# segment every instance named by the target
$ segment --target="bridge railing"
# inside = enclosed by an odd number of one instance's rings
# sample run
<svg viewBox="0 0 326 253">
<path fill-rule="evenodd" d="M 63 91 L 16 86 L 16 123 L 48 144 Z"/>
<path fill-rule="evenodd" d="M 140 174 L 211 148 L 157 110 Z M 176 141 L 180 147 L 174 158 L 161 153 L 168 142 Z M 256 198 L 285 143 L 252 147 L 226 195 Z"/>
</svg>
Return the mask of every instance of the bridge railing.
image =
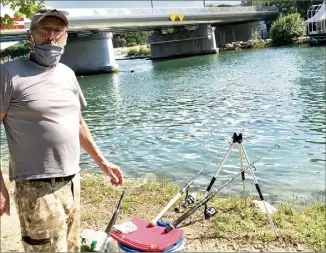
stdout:
<svg viewBox="0 0 326 253">
<path fill-rule="evenodd" d="M 207 38 L 208 36 L 207 27 L 203 26 L 200 26 L 199 29 L 193 30 L 186 30 L 179 33 L 163 34 L 154 34 L 150 36 L 148 40 L 149 44 L 154 44 L 171 41 L 176 41 L 192 39 L 196 39 Z"/>
<path fill-rule="evenodd" d="M 154 16 L 161 14 L 163 15 L 168 14 L 169 16 L 172 12 L 177 13 L 182 13 L 186 15 L 193 14 L 202 14 L 204 15 L 210 13 L 210 14 L 215 13 L 246 13 L 269 12 L 277 12 L 279 11 L 278 7 L 272 6 L 261 7 L 247 6 L 242 7 L 209 7 L 201 8 L 183 7 L 177 8 L 173 7 L 167 8 L 162 7 L 158 8 L 129 8 L 107 9 L 91 9 L 86 12 L 81 10 L 82 16 L 107 16 L 107 18 L 126 17 L 140 16 L 144 16 L 148 17 L 153 15 Z M 72 20 L 79 17 L 72 15 Z"/>
</svg>

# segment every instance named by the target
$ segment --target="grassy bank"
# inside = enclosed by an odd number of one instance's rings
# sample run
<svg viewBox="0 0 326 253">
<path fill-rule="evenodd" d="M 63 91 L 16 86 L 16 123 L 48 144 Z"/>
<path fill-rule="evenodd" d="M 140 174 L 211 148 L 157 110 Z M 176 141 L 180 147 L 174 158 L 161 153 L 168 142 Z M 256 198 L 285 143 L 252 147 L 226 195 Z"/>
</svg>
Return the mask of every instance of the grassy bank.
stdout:
<svg viewBox="0 0 326 253">
<path fill-rule="evenodd" d="M 326 240 L 325 229 L 326 225 L 325 206 L 319 203 L 312 204 L 304 206 L 300 211 L 285 203 L 277 206 L 278 212 L 272 216 L 281 238 L 276 241 L 269 222 L 265 214 L 259 213 L 257 209 L 253 207 L 252 199 L 248 197 L 246 207 L 243 199 L 231 197 L 226 198 L 216 197 L 210 202 L 210 206 L 217 207 L 218 213 L 211 221 L 204 221 L 202 209 L 180 225 L 185 231 L 186 244 L 185 251 L 269 251 L 309 251 L 326 252 Z M 94 175 L 87 174 L 83 176 L 82 187 L 82 227 L 103 231 L 108 223 L 121 193 L 123 188 L 114 188 L 109 184 L 107 179 Z M 142 181 L 126 182 L 126 186 L 130 189 L 127 194 L 121 208 L 122 217 L 118 219 L 117 223 L 129 220 L 137 215 L 146 220 L 152 219 L 163 207 L 178 190 L 176 186 L 164 180 L 150 180 L 145 184 L 138 186 Z M 179 216 L 186 210 L 181 204 L 182 198 L 178 204 L 164 216 L 163 221 L 172 221 Z"/>
<path fill-rule="evenodd" d="M 280 236 L 279 240 L 275 240 L 270 224 L 265 214 L 261 214 L 254 206 L 251 198 L 246 198 L 247 206 L 244 199 L 233 197 L 219 197 L 213 199 L 208 205 L 217 208 L 218 214 L 208 221 L 204 221 L 203 209 L 201 209 L 186 220 L 181 226 L 185 233 L 186 245 L 184 251 L 189 252 L 245 251 L 252 252 L 288 252 L 305 251 L 326 252 L 326 236 L 325 232 L 326 222 L 326 208 L 319 203 L 309 204 L 296 209 L 290 203 L 277 206 L 278 212 L 272 216 Z M 122 187 L 111 187 L 108 178 L 93 174 L 82 173 L 81 216 L 81 222 L 82 228 L 104 231 L 111 217 L 123 189 Z M 154 217 L 179 190 L 177 186 L 165 180 L 141 180 L 127 181 L 124 186 L 128 189 L 120 211 L 121 216 L 117 220 L 118 224 L 137 216 L 149 221 Z M 1 231 L 1 250 L 5 252 L 12 251 L 21 252 L 22 248 L 19 233 L 13 233 L 9 231 L 19 231 L 18 216 L 14 210 L 13 195 L 13 183 L 8 183 L 7 168 L 2 168 L 11 198 L 12 216 L 2 216 Z M 184 195 L 180 200 L 161 220 L 171 222 L 181 215 L 186 209 L 181 205 Z"/>
</svg>

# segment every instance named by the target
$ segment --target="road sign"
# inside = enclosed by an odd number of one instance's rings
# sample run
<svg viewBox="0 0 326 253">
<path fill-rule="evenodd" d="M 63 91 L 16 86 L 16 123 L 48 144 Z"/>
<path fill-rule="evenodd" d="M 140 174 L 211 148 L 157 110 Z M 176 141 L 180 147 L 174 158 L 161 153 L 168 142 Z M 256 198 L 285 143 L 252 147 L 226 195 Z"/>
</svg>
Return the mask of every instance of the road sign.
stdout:
<svg viewBox="0 0 326 253">
<path fill-rule="evenodd" d="M 180 21 L 183 21 L 184 17 L 183 13 L 180 13 L 178 16 Z"/>
<path fill-rule="evenodd" d="M 170 17 L 169 17 L 172 22 L 174 22 L 176 18 L 176 17 L 175 13 L 171 13 Z"/>
</svg>

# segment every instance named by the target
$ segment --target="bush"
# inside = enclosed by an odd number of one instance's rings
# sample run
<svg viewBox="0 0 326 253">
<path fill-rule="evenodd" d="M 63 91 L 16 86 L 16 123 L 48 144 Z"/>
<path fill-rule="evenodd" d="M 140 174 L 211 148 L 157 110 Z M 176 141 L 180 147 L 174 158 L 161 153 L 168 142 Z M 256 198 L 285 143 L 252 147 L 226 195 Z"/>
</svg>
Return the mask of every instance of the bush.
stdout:
<svg viewBox="0 0 326 253">
<path fill-rule="evenodd" d="M 0 58 L 2 61 L 7 60 L 7 61 L 10 60 L 28 55 L 29 51 L 30 53 L 29 45 L 30 44 L 26 43 L 22 45 L 17 45 L 11 46 L 5 49 L 0 51 Z"/>
<path fill-rule="evenodd" d="M 139 49 L 137 48 L 130 48 L 128 51 L 128 56 L 135 56 L 139 54 Z"/>
<path fill-rule="evenodd" d="M 280 17 L 272 24 L 270 32 L 270 37 L 272 38 L 274 46 L 275 45 L 283 45 L 292 44 L 295 39 L 303 36 L 305 32 L 305 26 L 304 21 L 301 17 L 299 13 L 293 13 L 295 14 L 291 14 L 284 16 Z"/>
<path fill-rule="evenodd" d="M 143 46 L 141 47 L 133 47 L 128 50 L 128 56 L 145 56 L 143 55 L 147 56 L 151 54 L 150 48 L 145 47 L 147 46 Z"/>
<path fill-rule="evenodd" d="M 137 46 L 137 43 L 135 42 L 131 42 L 127 44 L 128 47 L 132 47 Z"/>
<path fill-rule="evenodd" d="M 146 55 L 146 56 L 151 54 L 151 52 L 150 48 L 148 48 L 144 46 L 142 47 L 141 47 L 139 51 L 139 55 Z"/>
</svg>

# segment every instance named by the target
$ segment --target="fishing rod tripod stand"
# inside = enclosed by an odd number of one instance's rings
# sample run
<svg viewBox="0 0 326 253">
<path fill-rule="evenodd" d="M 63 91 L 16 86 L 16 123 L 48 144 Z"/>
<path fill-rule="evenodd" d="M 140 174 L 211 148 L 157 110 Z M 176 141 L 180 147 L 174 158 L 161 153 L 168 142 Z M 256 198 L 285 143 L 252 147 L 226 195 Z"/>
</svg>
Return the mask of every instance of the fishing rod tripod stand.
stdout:
<svg viewBox="0 0 326 253">
<path fill-rule="evenodd" d="M 228 150 L 223 159 L 217 170 L 215 176 L 211 180 L 206 190 L 206 196 L 207 196 L 215 182 L 218 175 L 224 165 L 230 154 L 235 144 L 237 144 L 238 148 L 239 157 L 240 163 L 240 169 L 243 186 L 244 198 L 246 197 L 245 176 L 245 172 L 243 166 L 243 156 L 247 162 L 248 166 L 245 170 L 249 168 L 249 170 L 254 182 L 256 190 L 257 190 L 259 197 L 263 204 L 270 222 L 277 239 L 279 234 L 277 232 L 271 216 L 266 205 L 265 201 L 254 172 L 256 169 L 254 165 L 250 163 L 249 159 L 242 143 L 243 140 L 241 132 L 238 136 L 235 132 L 233 136 Z M 204 211 L 205 221 L 210 219 L 218 213 L 214 207 L 208 207 L 206 202 Z M 189 205 L 194 204 L 195 200 L 194 196 L 189 194 L 187 189 L 185 203 Z"/>
</svg>

